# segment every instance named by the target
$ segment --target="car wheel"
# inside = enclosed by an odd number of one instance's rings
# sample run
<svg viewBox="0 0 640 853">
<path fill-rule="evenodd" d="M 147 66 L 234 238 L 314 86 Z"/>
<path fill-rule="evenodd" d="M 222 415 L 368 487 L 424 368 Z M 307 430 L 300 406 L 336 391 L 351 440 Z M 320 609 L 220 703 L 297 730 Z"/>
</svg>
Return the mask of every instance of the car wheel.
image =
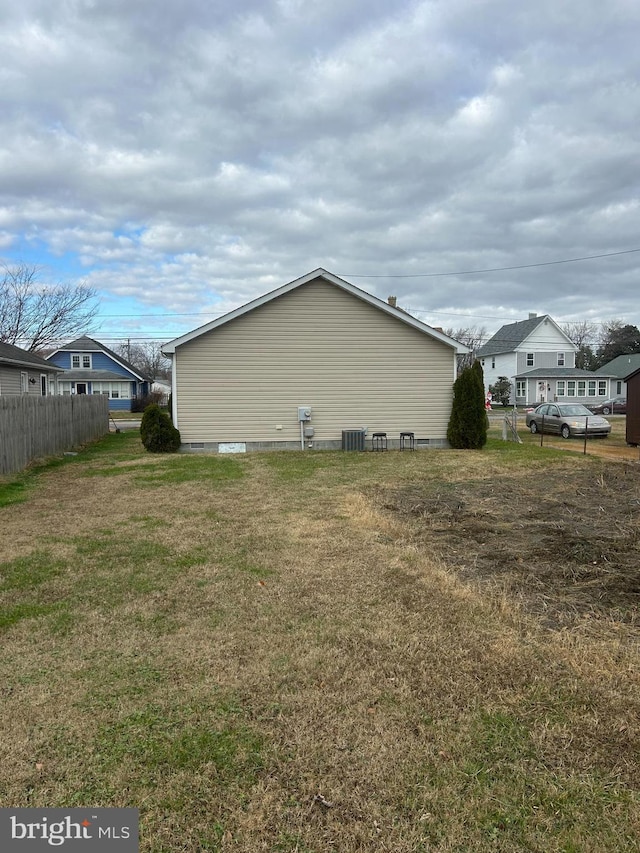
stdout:
<svg viewBox="0 0 640 853">
<path fill-rule="evenodd" d="M 604 415 L 609 415 L 611 411 L 609 407 L 604 407 L 602 411 Z"/>
<path fill-rule="evenodd" d="M 532 421 L 530 425 L 530 430 L 532 434 L 534 434 L 538 432 L 538 428 L 536 422 Z"/>
<path fill-rule="evenodd" d="M 565 439 L 569 439 L 571 434 L 570 429 L 568 425 L 564 424 L 561 428 L 561 436 Z"/>
</svg>

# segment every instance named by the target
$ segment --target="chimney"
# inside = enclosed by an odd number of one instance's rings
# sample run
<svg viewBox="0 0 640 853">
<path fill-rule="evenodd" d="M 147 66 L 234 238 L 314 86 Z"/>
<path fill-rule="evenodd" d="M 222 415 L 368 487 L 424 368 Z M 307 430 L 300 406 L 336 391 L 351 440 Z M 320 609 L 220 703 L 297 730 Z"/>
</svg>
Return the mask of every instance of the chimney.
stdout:
<svg viewBox="0 0 640 853">
<path fill-rule="evenodd" d="M 537 313 L 535 312 L 529 312 L 528 318 L 529 320 L 537 318 Z"/>
<path fill-rule="evenodd" d="M 397 297 L 395 296 L 388 296 L 388 304 L 392 307 L 396 308 L 397 306 Z"/>
</svg>

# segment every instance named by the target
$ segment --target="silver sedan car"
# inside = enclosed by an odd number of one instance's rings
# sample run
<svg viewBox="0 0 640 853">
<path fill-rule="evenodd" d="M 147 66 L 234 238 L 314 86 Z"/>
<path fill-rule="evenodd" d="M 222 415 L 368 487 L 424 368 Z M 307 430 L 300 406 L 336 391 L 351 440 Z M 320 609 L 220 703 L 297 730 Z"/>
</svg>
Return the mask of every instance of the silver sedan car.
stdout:
<svg viewBox="0 0 640 853">
<path fill-rule="evenodd" d="M 606 419 L 593 413 L 582 404 L 542 404 L 526 415 L 526 424 L 532 433 L 541 432 L 560 435 L 567 439 L 573 436 L 585 437 L 585 432 L 588 437 L 607 437 L 611 430 L 611 425 Z"/>
</svg>

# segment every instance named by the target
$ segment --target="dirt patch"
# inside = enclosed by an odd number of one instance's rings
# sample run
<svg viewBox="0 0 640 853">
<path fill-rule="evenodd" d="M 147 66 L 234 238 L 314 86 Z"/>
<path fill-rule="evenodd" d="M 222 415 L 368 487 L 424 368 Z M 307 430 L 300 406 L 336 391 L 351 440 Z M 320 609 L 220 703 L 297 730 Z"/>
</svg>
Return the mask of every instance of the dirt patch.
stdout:
<svg viewBox="0 0 640 853">
<path fill-rule="evenodd" d="M 596 473 L 592 470 L 556 471 L 551 477 L 534 471 L 504 483 L 486 480 L 454 483 L 427 482 L 378 491 L 375 500 L 384 509 L 408 520 L 420 545 L 436 551 L 463 578 L 494 585 L 521 600 L 525 608 L 540 615 L 546 623 L 559 628 L 585 616 L 607 617 L 618 621 L 640 623 L 640 466 L 619 464 Z"/>
</svg>

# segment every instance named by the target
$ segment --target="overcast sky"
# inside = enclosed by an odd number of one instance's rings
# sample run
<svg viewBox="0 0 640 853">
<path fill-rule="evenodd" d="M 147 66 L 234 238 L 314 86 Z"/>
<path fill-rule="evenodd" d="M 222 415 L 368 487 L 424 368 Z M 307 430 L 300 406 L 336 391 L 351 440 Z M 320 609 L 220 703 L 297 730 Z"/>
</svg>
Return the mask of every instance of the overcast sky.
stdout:
<svg viewBox="0 0 640 853">
<path fill-rule="evenodd" d="M 484 326 L 490 331 L 535 312 L 551 314 L 558 322 L 620 320 L 640 325 L 640 250 L 640 213 L 640 3 L 636 0 L 449 0 L 422 2 L 355 0 L 0 0 L 0 259 L 39 265 L 43 281 L 87 282 L 101 293 L 98 338 L 151 337 L 168 340 L 320 266 L 385 300 L 390 293 L 427 323 L 445 327 Z M 625 252 L 581 262 L 461 275 L 440 275 Z"/>
</svg>

